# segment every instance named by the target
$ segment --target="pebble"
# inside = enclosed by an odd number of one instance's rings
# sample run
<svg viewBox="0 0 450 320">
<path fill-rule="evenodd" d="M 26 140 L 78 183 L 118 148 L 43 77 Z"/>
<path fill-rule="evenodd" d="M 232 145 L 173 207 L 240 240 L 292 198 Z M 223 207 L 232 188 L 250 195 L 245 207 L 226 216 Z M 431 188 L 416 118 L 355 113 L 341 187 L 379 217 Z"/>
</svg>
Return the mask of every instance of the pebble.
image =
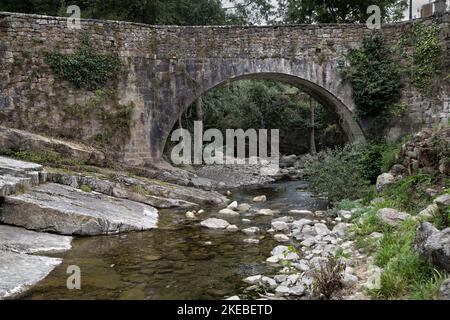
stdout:
<svg viewBox="0 0 450 320">
<path fill-rule="evenodd" d="M 259 215 L 272 216 L 276 213 L 276 211 L 269 209 L 261 209 L 257 211 L 258 216 Z"/>
<path fill-rule="evenodd" d="M 231 217 L 235 217 L 239 216 L 239 213 L 235 211 L 228 208 L 226 208 L 221 210 L 220 209 L 219 214 Z"/>
<path fill-rule="evenodd" d="M 283 234 L 275 234 L 274 237 L 275 240 L 279 242 L 288 242 L 290 240 L 289 237 Z"/>
<path fill-rule="evenodd" d="M 239 231 L 239 228 L 235 225 L 230 225 L 225 229 L 230 232 L 235 232 Z"/>
<path fill-rule="evenodd" d="M 238 208 L 238 204 L 237 201 L 233 201 L 232 203 L 227 206 L 228 209 L 235 210 Z"/>
<path fill-rule="evenodd" d="M 259 244 L 260 240 L 259 242 L 259 239 L 249 238 L 245 239 L 244 238 L 243 242 L 249 244 Z"/>
<path fill-rule="evenodd" d="M 193 220 L 197 218 L 195 214 L 193 212 L 189 211 L 187 212 L 186 213 L 186 217 L 187 219 L 191 219 Z"/>
<path fill-rule="evenodd" d="M 237 210 L 241 212 L 248 212 L 251 208 L 251 206 L 250 205 L 246 203 L 241 203 L 243 204 L 238 205 Z"/>
<path fill-rule="evenodd" d="M 264 195 L 260 195 L 262 196 L 258 196 L 253 198 L 253 202 L 258 203 L 262 203 L 267 201 L 267 197 Z"/>
<path fill-rule="evenodd" d="M 271 225 L 274 230 L 279 231 L 287 230 L 289 227 L 287 223 L 282 221 L 272 221 Z"/>
<path fill-rule="evenodd" d="M 275 290 L 275 291 L 277 295 L 281 295 L 281 296 L 289 294 L 290 290 L 287 286 L 279 285 L 281 286 L 278 286 Z"/>
<path fill-rule="evenodd" d="M 258 227 L 252 227 L 244 229 L 241 231 L 248 235 L 252 235 L 257 233 L 261 231 L 260 230 Z"/>
</svg>

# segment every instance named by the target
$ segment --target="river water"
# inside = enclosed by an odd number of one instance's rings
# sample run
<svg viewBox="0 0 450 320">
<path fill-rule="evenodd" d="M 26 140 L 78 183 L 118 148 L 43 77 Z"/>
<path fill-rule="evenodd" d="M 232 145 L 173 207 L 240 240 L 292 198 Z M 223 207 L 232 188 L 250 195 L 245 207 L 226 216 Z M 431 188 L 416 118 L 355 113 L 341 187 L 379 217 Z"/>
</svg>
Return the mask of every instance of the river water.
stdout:
<svg viewBox="0 0 450 320">
<path fill-rule="evenodd" d="M 210 230 L 201 227 L 198 221 L 186 221 L 184 211 L 160 210 L 159 228 L 151 231 L 130 233 L 110 236 L 76 238 L 73 242 L 73 249 L 67 253 L 53 255 L 65 259 L 51 274 L 23 296 L 24 299 L 221 299 L 237 294 L 245 298 L 253 298 L 244 292 L 245 285 L 241 279 L 252 275 L 271 273 L 271 268 L 264 260 L 270 256 L 270 252 L 277 244 L 268 233 L 262 234 L 260 244 L 247 244 L 242 241 L 248 237 L 243 232 L 232 233 Z M 280 215 L 289 215 L 288 211 L 292 209 L 322 210 L 326 208 L 326 203 L 316 198 L 306 190 L 307 183 L 299 181 L 289 181 L 258 187 L 235 190 L 230 198 L 240 203 L 245 202 L 256 208 L 280 209 Z M 224 218 L 241 229 L 254 226 L 267 230 L 273 217 L 249 215 L 238 218 Z M 81 290 L 68 290 L 65 283 L 70 275 L 65 272 L 70 265 L 78 265 L 81 270 Z M 252 197 L 264 194 L 269 198 L 266 203 L 256 205 L 251 203 Z M 200 218 L 204 219 L 216 216 L 217 208 L 205 208 L 206 212 Z M 252 223 L 242 223 L 241 218 L 249 218 Z"/>
</svg>

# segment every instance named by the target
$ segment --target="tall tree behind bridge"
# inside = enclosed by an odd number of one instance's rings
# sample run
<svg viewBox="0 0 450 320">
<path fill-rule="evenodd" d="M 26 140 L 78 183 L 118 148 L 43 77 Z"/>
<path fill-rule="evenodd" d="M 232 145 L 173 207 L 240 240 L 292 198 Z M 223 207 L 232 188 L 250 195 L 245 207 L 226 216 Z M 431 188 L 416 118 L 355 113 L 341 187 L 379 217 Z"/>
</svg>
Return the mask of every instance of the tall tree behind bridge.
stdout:
<svg viewBox="0 0 450 320">
<path fill-rule="evenodd" d="M 74 1 L 81 9 L 81 14 L 83 18 L 87 18 L 120 20 L 152 24 L 175 25 L 218 25 L 226 23 L 226 16 L 220 0 L 78 0 Z M 30 13 L 52 15 L 64 15 L 66 6 L 73 1 L 55 0 L 0 0 L 0 11 L 4 11 Z"/>
<path fill-rule="evenodd" d="M 279 15 L 281 16 L 281 20 L 288 24 L 303 23 L 354 23 L 358 22 L 362 23 L 366 22 L 371 13 L 367 14 L 367 8 L 372 5 L 378 5 L 382 12 L 382 18 L 384 22 L 395 21 L 400 21 L 403 17 L 403 13 L 408 5 L 408 0 L 316 0 L 278 0 Z"/>
</svg>

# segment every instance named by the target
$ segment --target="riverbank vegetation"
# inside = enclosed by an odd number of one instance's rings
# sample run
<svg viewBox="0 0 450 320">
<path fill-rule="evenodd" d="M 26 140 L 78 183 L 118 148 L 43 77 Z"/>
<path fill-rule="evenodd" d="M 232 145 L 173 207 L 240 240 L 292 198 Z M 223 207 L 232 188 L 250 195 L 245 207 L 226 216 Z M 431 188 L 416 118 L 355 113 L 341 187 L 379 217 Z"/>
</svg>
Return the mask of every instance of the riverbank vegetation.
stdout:
<svg viewBox="0 0 450 320">
<path fill-rule="evenodd" d="M 320 153 L 316 158 L 312 158 L 306 168 L 311 186 L 315 192 L 321 192 L 334 202 L 334 208 L 328 212 L 335 215 L 340 210 L 354 210 L 355 214 L 350 221 L 354 223 L 352 234 L 358 248 L 364 252 L 374 257 L 374 264 L 383 269 L 380 280 L 380 286 L 370 291 L 372 297 L 378 299 L 436 299 L 440 285 L 448 276 L 444 270 L 435 267 L 423 259 L 414 247 L 418 222 L 425 220 L 431 221 L 439 230 L 449 227 L 450 209 L 439 210 L 430 205 L 435 197 L 442 194 L 450 194 L 450 180 L 443 166 L 448 160 L 450 147 L 448 140 L 442 139 L 446 134 L 438 134 L 449 130 L 444 128 L 436 131 L 428 144 L 418 151 L 430 155 L 430 167 L 421 167 L 420 163 L 413 168 L 404 172 L 381 190 L 376 191 L 376 176 L 391 169 L 393 165 L 400 166 L 405 157 L 405 148 L 404 141 L 393 143 L 384 142 L 365 146 L 354 146 Z M 385 223 L 380 218 L 378 212 L 384 208 L 391 208 L 410 214 L 409 218 L 396 227 Z M 369 236 L 377 232 L 383 235 L 380 239 Z"/>
</svg>

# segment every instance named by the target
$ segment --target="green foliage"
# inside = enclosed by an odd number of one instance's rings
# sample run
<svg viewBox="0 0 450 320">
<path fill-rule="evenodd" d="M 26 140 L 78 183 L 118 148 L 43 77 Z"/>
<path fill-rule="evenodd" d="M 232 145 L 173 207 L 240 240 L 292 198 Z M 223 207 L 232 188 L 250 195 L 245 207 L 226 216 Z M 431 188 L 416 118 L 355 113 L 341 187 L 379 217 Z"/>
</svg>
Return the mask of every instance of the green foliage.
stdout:
<svg viewBox="0 0 450 320">
<path fill-rule="evenodd" d="M 433 177 L 428 174 L 422 173 L 408 176 L 390 186 L 384 191 L 383 196 L 393 202 L 398 209 L 413 213 L 417 213 L 426 208 L 430 201 L 426 193 L 426 189 L 432 186 Z"/>
<path fill-rule="evenodd" d="M 92 192 L 92 188 L 89 185 L 83 184 L 80 186 L 80 190 L 82 190 L 84 192 L 88 193 Z"/>
<path fill-rule="evenodd" d="M 82 18 L 106 19 L 113 20 L 121 20 L 151 24 L 174 25 L 212 25 L 225 24 L 227 21 L 226 13 L 221 4 L 220 0 L 130 0 L 126 1 L 108 0 L 77 0 L 76 3 L 81 9 Z M 67 5 L 73 4 L 68 1 L 54 0 L 2 0 L 0 3 L 0 11 L 6 11 L 66 16 L 66 11 Z"/>
<path fill-rule="evenodd" d="M 435 80 L 441 72 L 443 57 L 443 51 L 439 37 L 440 27 L 435 23 L 429 26 L 422 24 L 414 24 L 410 32 L 405 34 L 402 38 L 399 45 L 399 50 L 401 50 L 401 55 L 406 61 L 406 71 L 413 85 L 423 93 L 426 94 L 430 94 L 434 92 Z M 403 49 L 405 45 L 411 46 L 413 48 L 412 52 Z"/>
<path fill-rule="evenodd" d="M 385 44 L 384 37 L 380 32 L 364 39 L 362 48 L 350 50 L 346 56 L 347 64 L 345 65 L 341 64 L 341 70 L 344 79 L 351 83 L 353 90 L 353 95 L 358 113 L 360 117 L 374 117 L 383 118 L 390 117 L 392 113 L 391 107 L 397 106 L 401 97 L 402 87 L 401 77 L 397 62 L 393 59 L 391 50 Z"/>
<path fill-rule="evenodd" d="M 307 163 L 305 171 L 312 189 L 316 192 L 322 193 L 328 197 L 330 201 L 335 202 L 344 199 L 354 200 L 364 197 L 369 192 L 370 182 L 365 176 L 364 172 L 364 168 L 361 162 L 361 146 L 345 146 L 347 147 L 324 151 L 318 154 L 318 159 L 314 159 Z"/>
<path fill-rule="evenodd" d="M 131 123 L 131 117 L 134 107 L 133 103 L 129 105 L 120 105 L 116 106 L 115 112 L 111 112 L 106 110 L 102 108 L 97 111 L 97 117 L 100 121 L 102 125 L 102 129 L 95 139 L 98 144 L 104 147 L 113 145 L 116 139 L 123 139 L 129 136 L 129 134 Z"/>
<path fill-rule="evenodd" d="M 45 53 L 45 60 L 52 70 L 62 78 L 72 83 L 78 88 L 82 88 L 90 90 L 95 90 L 99 88 L 105 87 L 109 80 L 113 79 L 117 74 L 120 69 L 121 63 L 120 59 L 116 56 L 108 55 L 98 55 L 88 43 L 83 42 L 78 51 L 73 54 L 62 54 L 56 51 Z"/>
<path fill-rule="evenodd" d="M 427 263 L 419 255 L 413 248 L 413 242 L 415 238 L 416 230 L 416 221 L 408 220 L 403 223 L 399 229 L 385 234 L 381 241 L 380 246 L 375 256 L 375 263 L 384 269 L 381 278 L 381 288 L 372 291 L 372 295 L 377 298 L 392 299 L 406 297 L 435 296 L 437 287 L 435 270 Z"/>
<path fill-rule="evenodd" d="M 371 14 L 367 12 L 367 8 L 371 5 L 376 5 L 380 7 L 383 21 L 399 21 L 403 16 L 403 12 L 407 7 L 407 0 L 342 0 L 338 1 L 328 0 L 321 1 L 311 0 L 279 0 L 279 4 L 284 4 L 283 8 L 287 23 L 354 23 L 356 22 L 365 23 Z"/>
<path fill-rule="evenodd" d="M 43 150 L 41 151 L 36 150 L 32 151 L 14 151 L 4 152 L 4 155 L 12 157 L 18 159 L 22 160 L 55 167 L 63 167 L 68 165 L 71 166 L 78 166 L 83 164 L 83 162 L 77 159 L 70 157 L 66 157 L 56 152 Z"/>
</svg>

